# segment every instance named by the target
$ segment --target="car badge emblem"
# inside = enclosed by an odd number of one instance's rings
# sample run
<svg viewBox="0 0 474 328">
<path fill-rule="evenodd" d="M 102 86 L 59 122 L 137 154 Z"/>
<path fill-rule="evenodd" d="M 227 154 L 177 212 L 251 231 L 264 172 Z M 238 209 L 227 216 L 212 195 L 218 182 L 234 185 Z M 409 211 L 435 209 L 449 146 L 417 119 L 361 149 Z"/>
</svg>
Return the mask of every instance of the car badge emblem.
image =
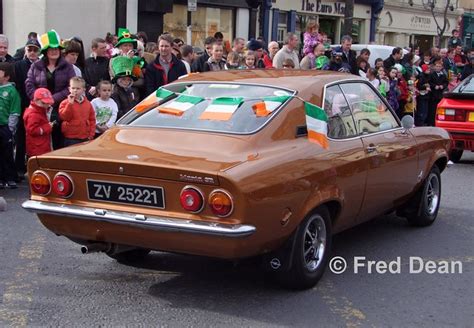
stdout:
<svg viewBox="0 0 474 328">
<path fill-rule="evenodd" d="M 140 159 L 139 158 L 139 156 L 137 155 L 132 154 L 134 155 L 127 155 L 127 159 L 132 160 Z"/>
<path fill-rule="evenodd" d="M 119 173 L 123 173 L 124 172 L 124 168 L 120 166 L 119 169 Z"/>
<path fill-rule="evenodd" d="M 270 264 L 272 268 L 272 269 L 276 270 L 280 268 L 281 264 L 280 260 L 276 258 L 273 258 L 270 262 Z"/>
</svg>

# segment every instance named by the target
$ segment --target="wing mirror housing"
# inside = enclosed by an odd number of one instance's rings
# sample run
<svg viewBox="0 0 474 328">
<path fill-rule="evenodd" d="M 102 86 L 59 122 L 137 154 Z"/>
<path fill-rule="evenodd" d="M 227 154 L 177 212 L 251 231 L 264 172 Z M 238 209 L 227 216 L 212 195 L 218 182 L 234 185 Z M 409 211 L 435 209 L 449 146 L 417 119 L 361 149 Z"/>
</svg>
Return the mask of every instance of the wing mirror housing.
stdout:
<svg viewBox="0 0 474 328">
<path fill-rule="evenodd" d="M 405 115 L 402 119 L 401 122 L 402 126 L 405 131 L 410 129 L 413 128 L 414 124 L 414 119 L 413 117 L 409 115 Z"/>
</svg>

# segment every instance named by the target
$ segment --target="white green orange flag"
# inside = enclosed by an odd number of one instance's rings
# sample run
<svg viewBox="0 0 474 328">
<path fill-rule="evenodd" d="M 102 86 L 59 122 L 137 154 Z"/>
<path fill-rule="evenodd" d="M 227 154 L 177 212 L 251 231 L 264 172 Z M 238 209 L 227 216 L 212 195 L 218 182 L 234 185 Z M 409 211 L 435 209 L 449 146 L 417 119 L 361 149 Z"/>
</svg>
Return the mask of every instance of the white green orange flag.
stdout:
<svg viewBox="0 0 474 328">
<path fill-rule="evenodd" d="M 161 101 L 169 97 L 175 93 L 165 89 L 159 88 L 156 92 L 151 94 L 142 101 L 135 107 L 135 111 L 140 113 L 141 112 L 145 111 L 153 107 Z"/>
<path fill-rule="evenodd" d="M 328 119 L 325 111 L 321 108 L 311 103 L 305 102 L 306 121 L 308 134 L 308 139 L 313 142 L 320 144 L 324 149 L 328 149 L 329 145 L 327 135 L 327 123 Z"/>
<path fill-rule="evenodd" d="M 240 105 L 243 101 L 243 97 L 221 97 L 213 100 L 211 104 L 205 109 L 205 111 L 201 114 L 200 119 L 211 120 L 216 120 L 225 121 L 229 120 Z"/>
<path fill-rule="evenodd" d="M 165 113 L 180 116 L 186 111 L 204 100 L 205 99 L 200 97 L 194 96 L 184 95 L 180 95 L 180 96 L 158 108 L 160 113 Z"/>
<path fill-rule="evenodd" d="M 280 107 L 283 103 L 287 101 L 290 96 L 271 96 L 269 97 L 264 97 L 261 102 L 257 102 L 252 106 L 257 117 L 262 117 L 270 115 L 274 110 Z"/>
</svg>

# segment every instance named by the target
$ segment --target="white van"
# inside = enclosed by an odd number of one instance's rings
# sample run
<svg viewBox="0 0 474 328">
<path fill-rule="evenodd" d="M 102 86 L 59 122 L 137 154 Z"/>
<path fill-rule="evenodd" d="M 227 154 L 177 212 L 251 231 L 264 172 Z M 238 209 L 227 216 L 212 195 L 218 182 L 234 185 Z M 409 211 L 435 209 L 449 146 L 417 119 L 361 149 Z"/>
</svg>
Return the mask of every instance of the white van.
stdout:
<svg viewBox="0 0 474 328">
<path fill-rule="evenodd" d="M 375 61 L 377 58 L 381 58 L 384 60 L 392 54 L 392 50 L 396 47 L 384 45 L 370 44 L 353 44 L 351 47 L 352 50 L 356 51 L 358 57 L 361 50 L 365 48 L 369 49 L 370 52 L 369 63 L 371 67 L 374 67 Z M 403 56 L 409 52 L 403 48 Z M 340 45 L 331 45 L 332 50 Z"/>
</svg>

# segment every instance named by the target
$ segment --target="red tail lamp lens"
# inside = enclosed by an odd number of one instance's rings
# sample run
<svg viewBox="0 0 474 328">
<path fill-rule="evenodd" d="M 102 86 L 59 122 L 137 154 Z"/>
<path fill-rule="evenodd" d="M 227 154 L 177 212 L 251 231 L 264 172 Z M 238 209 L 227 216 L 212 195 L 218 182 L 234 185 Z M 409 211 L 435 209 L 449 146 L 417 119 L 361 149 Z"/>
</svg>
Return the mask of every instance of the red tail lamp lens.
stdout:
<svg viewBox="0 0 474 328">
<path fill-rule="evenodd" d="M 45 173 L 41 171 L 35 171 L 32 175 L 32 176 L 30 180 L 30 184 L 32 192 L 42 195 L 46 195 L 50 193 L 51 189 L 51 184 L 49 176 Z"/>
<path fill-rule="evenodd" d="M 200 192 L 193 188 L 187 187 L 182 190 L 182 191 L 180 195 L 180 201 L 183 208 L 188 211 L 193 212 L 198 212 L 202 209 L 203 205 L 203 198 Z"/>
<path fill-rule="evenodd" d="M 212 192 L 209 198 L 209 205 L 213 213 L 217 216 L 221 217 L 225 217 L 230 215 L 233 209 L 233 202 L 231 196 L 226 192 L 219 190 L 217 190 Z"/>
<path fill-rule="evenodd" d="M 72 194 L 73 190 L 73 184 L 70 178 L 67 176 L 63 174 L 58 174 L 54 177 L 52 186 L 54 193 L 61 197 L 65 197 L 64 198 L 68 197 Z"/>
</svg>

